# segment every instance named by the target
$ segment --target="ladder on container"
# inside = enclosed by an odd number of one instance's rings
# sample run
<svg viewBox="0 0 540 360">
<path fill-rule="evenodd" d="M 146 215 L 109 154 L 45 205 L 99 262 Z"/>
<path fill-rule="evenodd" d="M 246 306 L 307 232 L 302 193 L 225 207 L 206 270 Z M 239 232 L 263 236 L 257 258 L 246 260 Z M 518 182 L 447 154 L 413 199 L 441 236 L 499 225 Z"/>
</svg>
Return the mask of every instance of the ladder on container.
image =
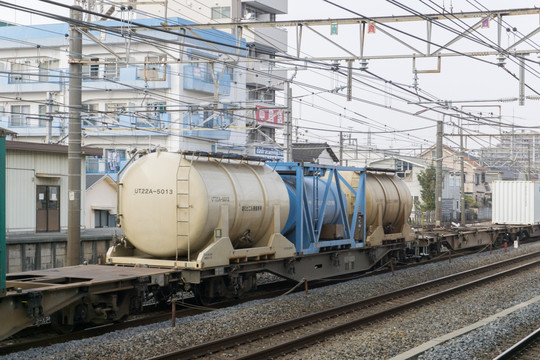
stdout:
<svg viewBox="0 0 540 360">
<path fill-rule="evenodd" d="M 181 157 L 178 166 L 176 180 L 176 215 L 177 220 L 176 249 L 176 261 L 178 261 L 179 245 L 181 243 L 187 243 L 187 256 L 189 262 L 190 260 L 191 253 L 190 244 L 190 240 L 189 236 L 190 232 L 190 198 L 189 177 L 193 161 L 193 156 L 190 162 L 184 161 L 185 157 Z"/>
</svg>

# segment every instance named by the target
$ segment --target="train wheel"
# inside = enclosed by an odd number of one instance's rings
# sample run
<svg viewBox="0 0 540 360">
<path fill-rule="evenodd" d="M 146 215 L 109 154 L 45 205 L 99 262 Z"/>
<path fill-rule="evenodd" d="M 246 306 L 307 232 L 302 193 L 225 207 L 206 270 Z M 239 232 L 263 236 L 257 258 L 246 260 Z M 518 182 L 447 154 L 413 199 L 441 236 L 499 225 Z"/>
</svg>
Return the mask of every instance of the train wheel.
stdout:
<svg viewBox="0 0 540 360">
<path fill-rule="evenodd" d="M 61 334 L 64 334 L 72 332 L 78 324 L 84 324 L 87 320 L 88 314 L 88 310 L 86 304 L 82 303 L 78 303 L 80 304 L 70 306 L 54 313 L 50 317 L 51 325 L 55 331 Z"/>
<path fill-rule="evenodd" d="M 524 242 L 528 240 L 529 240 L 529 235 L 527 231 L 522 231 L 518 233 L 519 240 L 520 242 Z"/>
<path fill-rule="evenodd" d="M 66 334 L 71 332 L 74 330 L 75 326 L 74 322 L 65 317 L 64 313 L 61 309 L 60 311 L 53 313 L 50 317 L 51 325 L 52 327 L 57 333 L 62 334 Z"/>
<path fill-rule="evenodd" d="M 194 292 L 196 297 L 201 305 L 209 305 L 218 301 L 225 296 L 226 292 L 226 287 L 224 277 L 218 277 L 216 278 L 212 278 L 204 281 L 194 287 Z"/>
</svg>

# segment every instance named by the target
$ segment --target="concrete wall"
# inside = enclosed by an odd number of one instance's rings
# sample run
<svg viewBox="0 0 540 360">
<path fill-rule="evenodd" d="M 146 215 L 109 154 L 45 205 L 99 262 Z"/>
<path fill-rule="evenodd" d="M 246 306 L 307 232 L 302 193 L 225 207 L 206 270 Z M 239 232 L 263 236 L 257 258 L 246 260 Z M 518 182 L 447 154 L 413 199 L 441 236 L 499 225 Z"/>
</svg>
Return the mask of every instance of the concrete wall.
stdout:
<svg viewBox="0 0 540 360">
<path fill-rule="evenodd" d="M 39 241 L 33 242 L 7 243 L 7 272 L 10 273 L 34 270 L 46 269 L 58 267 L 62 267 L 66 265 L 66 240 L 58 241 Z M 83 240 L 81 246 L 82 255 L 81 260 L 86 261 L 90 264 L 104 264 L 107 250 L 110 246 L 112 240 Z"/>
</svg>

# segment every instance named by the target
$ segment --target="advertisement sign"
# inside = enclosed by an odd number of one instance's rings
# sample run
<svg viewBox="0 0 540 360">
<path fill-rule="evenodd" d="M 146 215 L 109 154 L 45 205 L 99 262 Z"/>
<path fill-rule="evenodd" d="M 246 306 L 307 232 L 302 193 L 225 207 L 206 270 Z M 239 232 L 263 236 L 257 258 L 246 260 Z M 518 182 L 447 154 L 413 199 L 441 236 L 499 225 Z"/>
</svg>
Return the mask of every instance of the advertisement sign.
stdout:
<svg viewBox="0 0 540 360">
<path fill-rule="evenodd" d="M 256 106 L 255 117 L 257 122 L 261 122 L 275 125 L 284 126 L 284 111 L 281 109 L 272 109 L 261 106 Z"/>
<path fill-rule="evenodd" d="M 283 150 L 278 148 L 267 147 L 255 146 L 254 151 L 255 149 L 255 155 L 258 156 L 264 157 L 270 159 L 283 159 Z"/>
</svg>

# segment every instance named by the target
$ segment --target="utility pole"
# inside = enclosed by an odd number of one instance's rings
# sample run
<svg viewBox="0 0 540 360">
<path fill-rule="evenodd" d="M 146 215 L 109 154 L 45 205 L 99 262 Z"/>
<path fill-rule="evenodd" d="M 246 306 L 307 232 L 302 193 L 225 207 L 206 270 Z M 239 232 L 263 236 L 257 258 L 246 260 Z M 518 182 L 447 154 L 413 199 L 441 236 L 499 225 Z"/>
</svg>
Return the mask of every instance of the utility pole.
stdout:
<svg viewBox="0 0 540 360">
<path fill-rule="evenodd" d="M 460 172 L 461 176 L 460 187 L 460 203 L 461 221 L 461 225 L 465 225 L 466 221 L 465 210 L 465 183 L 464 162 L 464 158 L 463 135 L 463 130 L 461 116 L 460 117 L 460 127 L 459 125 L 460 131 Z"/>
<path fill-rule="evenodd" d="M 531 151 L 530 144 L 529 140 L 527 140 L 528 146 L 527 145 L 528 151 L 528 163 L 527 180 L 530 181 L 531 179 Z"/>
<path fill-rule="evenodd" d="M 47 130 L 46 137 L 46 144 L 50 144 L 52 140 L 52 123 L 53 119 L 52 112 L 53 105 L 52 94 L 53 93 L 49 92 L 47 94 L 47 115 L 46 132 Z"/>
<path fill-rule="evenodd" d="M 435 194 L 436 198 L 435 205 L 435 222 L 436 226 L 440 226 L 442 219 L 442 174 L 443 152 L 442 145 L 444 114 L 443 116 L 443 120 L 438 122 L 437 121 L 436 158 L 436 183 Z"/>
<path fill-rule="evenodd" d="M 341 167 L 343 164 L 343 133 L 341 130 L 339 133 L 340 140 L 339 138 L 339 147 L 340 145 L 339 152 L 339 163 Z"/>
<path fill-rule="evenodd" d="M 82 56 L 82 35 L 74 24 L 70 24 L 70 29 L 69 52 L 70 56 L 69 73 L 69 131 L 68 154 L 68 230 L 67 253 L 67 265 L 71 266 L 80 264 L 80 227 L 81 205 L 81 104 L 82 66 L 81 62 Z M 70 11 L 70 17 L 78 24 L 82 19 L 82 8 L 79 6 L 74 6 Z"/>
<path fill-rule="evenodd" d="M 290 85 L 290 81 L 287 81 L 287 108 L 286 131 L 286 151 L 285 162 L 289 162 L 293 161 L 292 152 L 292 90 Z"/>
</svg>

